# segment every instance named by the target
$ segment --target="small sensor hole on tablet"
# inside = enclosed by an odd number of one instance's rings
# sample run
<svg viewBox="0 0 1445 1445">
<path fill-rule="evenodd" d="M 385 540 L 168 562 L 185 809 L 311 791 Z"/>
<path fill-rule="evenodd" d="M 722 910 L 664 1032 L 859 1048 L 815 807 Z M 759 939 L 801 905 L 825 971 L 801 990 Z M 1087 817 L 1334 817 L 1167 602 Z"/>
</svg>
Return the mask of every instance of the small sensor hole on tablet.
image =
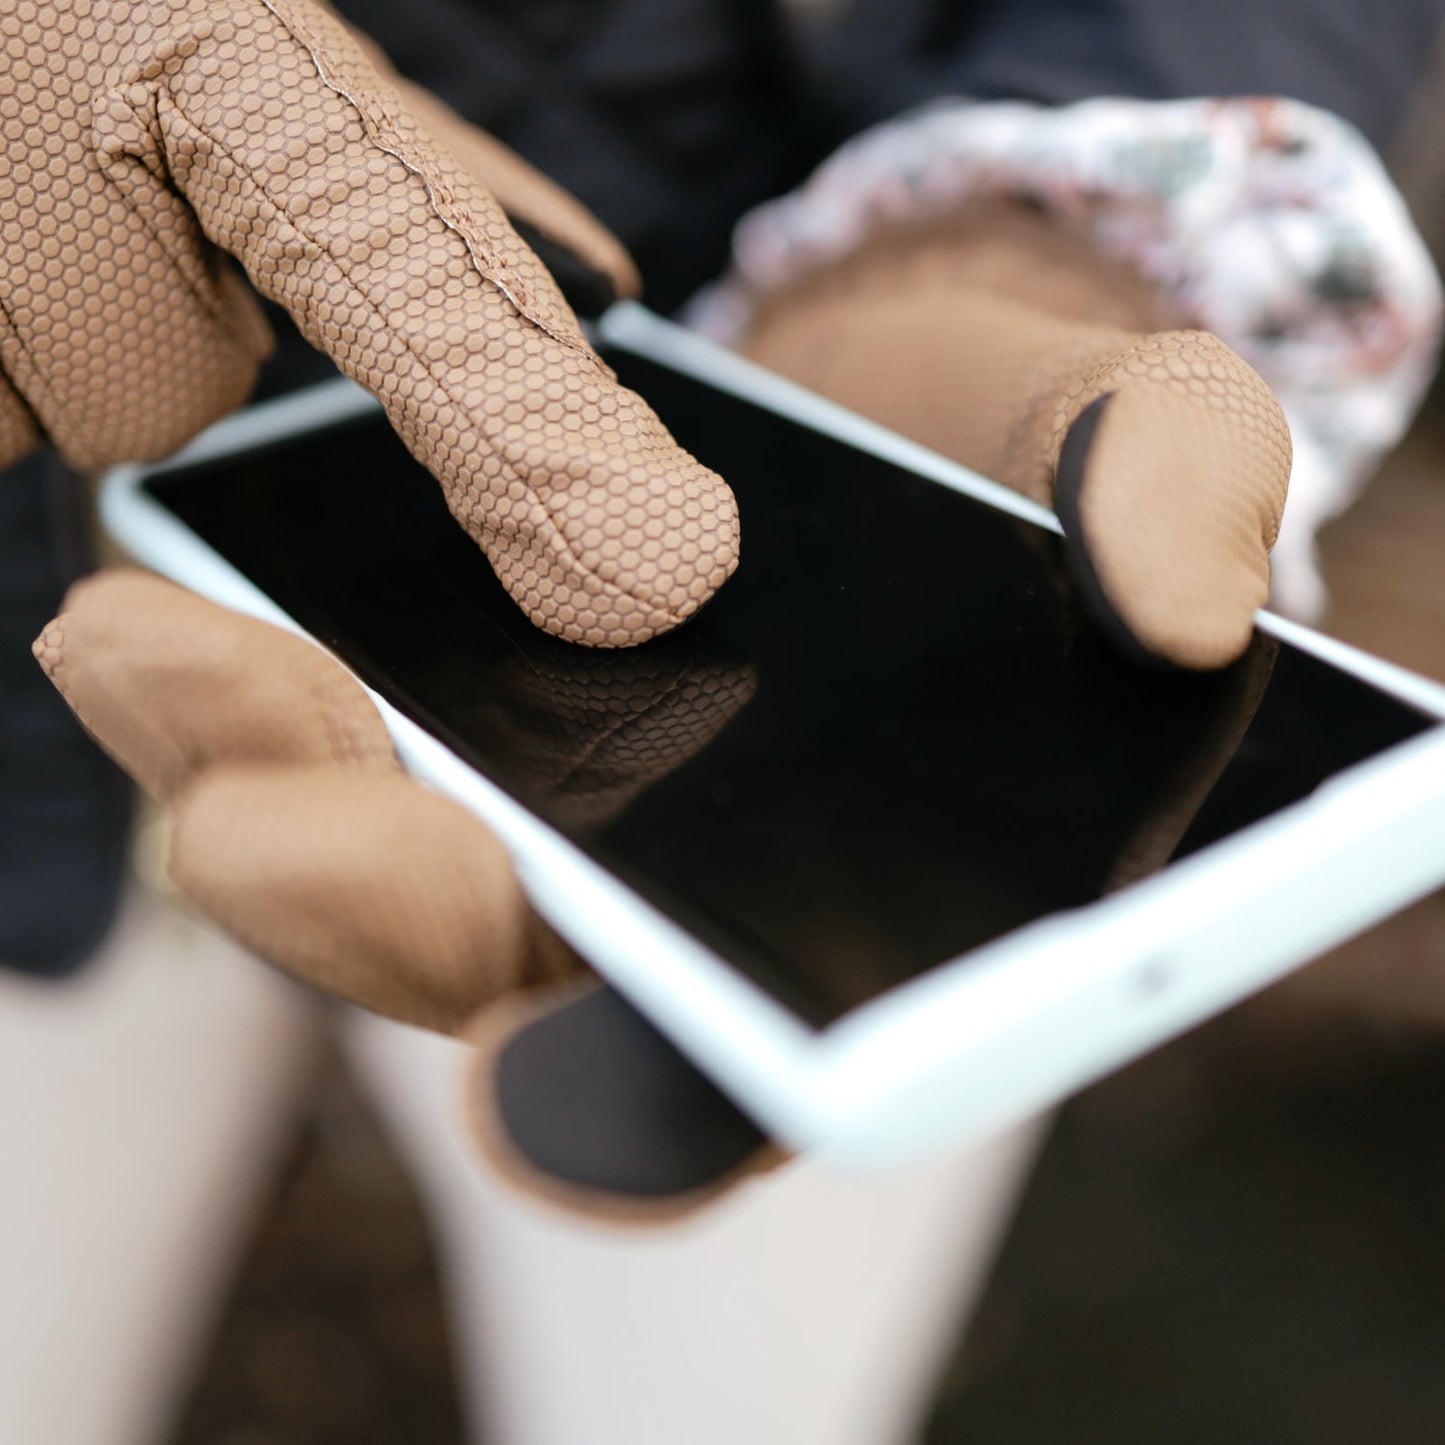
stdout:
<svg viewBox="0 0 1445 1445">
<path fill-rule="evenodd" d="M 1137 970 L 1133 977 L 1133 984 L 1136 991 L 1142 998 L 1151 999 L 1161 996 L 1171 987 L 1175 979 L 1175 972 L 1169 961 L 1163 958 L 1156 958 L 1148 961 Z"/>
</svg>

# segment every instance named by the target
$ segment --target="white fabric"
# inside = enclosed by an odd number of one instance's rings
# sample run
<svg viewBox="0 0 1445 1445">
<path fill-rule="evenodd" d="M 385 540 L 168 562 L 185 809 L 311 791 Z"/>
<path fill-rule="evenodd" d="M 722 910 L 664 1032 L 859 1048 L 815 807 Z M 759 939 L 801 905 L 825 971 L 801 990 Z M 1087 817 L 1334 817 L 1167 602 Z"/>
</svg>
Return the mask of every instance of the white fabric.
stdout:
<svg viewBox="0 0 1445 1445">
<path fill-rule="evenodd" d="M 465 1081 L 465 1053 L 457 1043 L 351 1010 L 342 1021 L 347 1054 L 421 1188 L 434 1221 L 477 1445 L 905 1445 L 916 1440 L 960 1324 L 981 1295 L 1000 1238 L 1044 1135 L 1043 1120 L 1025 1122 L 984 1144 L 946 1150 L 898 1170 L 850 1174 L 813 1155 L 751 1180 L 698 1214 L 666 1228 L 610 1225 L 569 1215 L 518 1193 L 472 1148 L 456 1124 L 455 1100 Z"/>
</svg>

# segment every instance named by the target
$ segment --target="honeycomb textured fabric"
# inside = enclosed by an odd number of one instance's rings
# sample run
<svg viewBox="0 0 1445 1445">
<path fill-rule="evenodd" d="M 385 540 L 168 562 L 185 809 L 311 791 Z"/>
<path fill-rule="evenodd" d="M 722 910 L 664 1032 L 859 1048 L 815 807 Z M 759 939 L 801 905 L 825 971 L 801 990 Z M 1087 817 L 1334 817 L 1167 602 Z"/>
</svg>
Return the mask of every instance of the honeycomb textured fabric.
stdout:
<svg viewBox="0 0 1445 1445">
<path fill-rule="evenodd" d="M 702 751 L 754 696 L 757 684 L 755 671 L 745 663 L 687 662 L 648 650 L 611 653 L 579 652 L 566 659 L 519 658 L 492 682 L 497 746 L 514 747 L 526 773 L 535 779 L 552 817 L 565 828 L 599 828 L 619 813 L 636 797 Z"/>
<path fill-rule="evenodd" d="M 723 482 L 677 447 L 655 416 L 592 352 L 548 271 L 520 240 L 472 165 L 521 198 L 531 222 L 628 283 L 626 261 L 575 203 L 550 204 L 556 195 L 485 137 L 467 143 L 464 124 L 430 101 L 432 132 L 341 21 L 310 0 L 154 0 L 151 4 L 17 1 L 0 11 L 0 50 L 8 80 L 0 105 L 0 364 L 13 387 L 0 389 L 0 462 L 12 460 L 44 435 L 81 468 L 164 454 L 245 398 L 270 339 L 252 295 L 224 256 L 235 255 L 257 289 L 286 307 L 309 339 L 382 400 L 399 435 L 441 482 L 451 508 L 531 620 L 559 637 L 596 646 L 629 646 L 679 623 L 705 602 L 737 564 L 736 504 Z"/>
<path fill-rule="evenodd" d="M 360 687 L 333 659 L 307 641 L 220 608 L 146 573 L 115 570 L 78 584 L 34 647 L 41 665 L 97 740 L 173 812 L 169 867 L 174 882 L 199 909 L 287 972 L 340 997 L 413 1023 L 453 1032 L 501 993 L 545 985 L 578 972 L 576 960 L 530 912 L 501 844 L 466 811 L 403 776 L 381 718 Z"/>
<path fill-rule="evenodd" d="M 1089 450 L 1078 489 L 1079 546 L 1111 612 L 1144 651 L 1184 665 L 1211 669 L 1235 660 L 1249 644 L 1254 611 L 1268 599 L 1269 552 L 1278 534 L 1293 455 L 1287 423 L 1273 394 L 1252 368 L 1209 333 L 1168 329 L 1161 302 L 1125 267 L 1087 255 L 1038 217 L 994 209 L 888 236 L 772 298 L 762 307 L 743 348 L 755 359 L 1048 505 L 1053 505 L 1061 450 L 1082 413 L 1101 397 L 1111 398 Z"/>
<path fill-rule="evenodd" d="M 349 768 L 226 766 L 203 773 L 175 802 L 169 869 L 173 880 L 203 911 L 257 953 L 334 996 L 415 1025 L 452 1033 L 507 993 L 541 988 L 581 970 L 580 963 L 532 913 L 500 842 L 465 809 L 404 777 Z"/>
</svg>

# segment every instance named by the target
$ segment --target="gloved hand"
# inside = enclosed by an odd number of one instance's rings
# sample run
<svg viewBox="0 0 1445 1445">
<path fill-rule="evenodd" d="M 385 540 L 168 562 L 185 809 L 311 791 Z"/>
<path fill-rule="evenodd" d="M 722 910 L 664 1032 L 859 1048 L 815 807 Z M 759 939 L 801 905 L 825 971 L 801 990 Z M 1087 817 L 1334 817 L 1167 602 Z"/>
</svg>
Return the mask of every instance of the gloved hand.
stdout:
<svg viewBox="0 0 1445 1445">
<path fill-rule="evenodd" d="M 170 878 L 193 903 L 257 953 L 334 995 L 396 1018 L 456 1035 L 477 1045 L 468 1109 L 479 1143 L 505 1171 L 551 1198 L 591 1211 L 653 1217 L 687 1210 L 776 1156 L 754 1125 L 616 995 L 596 983 L 573 953 L 530 911 L 501 845 L 470 813 L 403 775 L 381 718 L 354 679 L 320 649 L 286 632 L 215 606 L 154 576 L 119 568 L 78 584 L 34 648 L 45 671 L 95 738 L 170 812 Z M 736 668 L 663 676 L 645 654 L 610 654 L 625 672 L 612 687 L 588 687 L 589 712 L 562 681 L 553 697 L 535 677 L 512 704 L 532 720 L 550 714 L 561 812 L 597 821 L 706 743 L 749 698 L 752 675 Z"/>
<path fill-rule="evenodd" d="M 1249 644 L 1253 612 L 1267 600 L 1270 552 L 1279 528 L 1292 461 L 1288 426 L 1273 394 L 1254 370 L 1207 332 L 1175 330 L 1157 294 L 1123 266 L 1096 258 L 1081 242 L 1020 208 L 993 204 L 930 225 L 884 235 L 763 300 L 741 349 L 760 362 L 1058 510 L 1083 594 L 1100 620 L 1127 648 L 1190 667 L 1217 668 L 1240 656 Z"/>
<path fill-rule="evenodd" d="M 222 253 L 235 255 L 258 290 L 287 308 L 307 337 L 379 398 L 411 451 L 440 479 L 452 510 L 533 622 L 560 637 L 597 646 L 628 646 L 676 625 L 703 604 L 734 569 L 738 543 L 735 503 L 722 481 L 678 448 L 644 402 L 618 384 L 588 345 L 552 276 L 510 226 L 502 207 L 514 209 L 557 257 L 569 252 L 582 273 L 628 291 L 636 280 L 622 249 L 582 208 L 436 101 L 382 73 L 378 55 L 314 0 L 19 0 L 0 15 L 0 466 L 47 438 L 80 469 L 165 454 L 245 398 L 270 339 L 257 305 Z"/>
</svg>

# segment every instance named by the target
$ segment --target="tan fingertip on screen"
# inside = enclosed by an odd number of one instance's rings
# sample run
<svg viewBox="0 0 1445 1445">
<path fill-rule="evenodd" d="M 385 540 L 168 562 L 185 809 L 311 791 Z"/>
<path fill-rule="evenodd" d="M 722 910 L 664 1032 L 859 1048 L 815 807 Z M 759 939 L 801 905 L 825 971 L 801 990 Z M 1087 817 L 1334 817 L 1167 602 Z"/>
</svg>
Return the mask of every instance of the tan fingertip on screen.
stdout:
<svg viewBox="0 0 1445 1445">
<path fill-rule="evenodd" d="M 1144 652 L 1193 669 L 1222 667 L 1248 647 L 1254 613 L 1268 595 L 1268 555 L 1277 534 L 1289 480 L 1292 444 L 1282 410 L 1260 376 L 1214 336 L 1199 331 L 1137 329 L 1157 319 L 1141 279 L 1077 253 L 1084 249 L 1040 220 L 986 213 L 887 237 L 770 300 L 744 347 L 754 358 L 1048 506 L 1059 504 L 1055 476 L 1069 431 L 1093 402 L 1109 397 L 1077 496 L 1089 568 L 1112 618 Z"/>
<path fill-rule="evenodd" d="M 1079 497 L 1085 547 L 1107 600 L 1133 636 L 1151 653 L 1196 670 L 1222 668 L 1243 654 L 1252 639 L 1254 613 L 1268 601 L 1269 552 L 1276 537 L 1292 458 L 1286 422 L 1263 383 L 1249 387 L 1242 363 L 1214 343 L 1229 365 L 1210 347 L 1189 347 L 1190 381 L 1128 381 L 1107 403 L 1091 448 Z"/>
<path fill-rule="evenodd" d="M 0 117 L 0 144 L 34 180 L 33 226 L 24 206 L 0 207 L 5 306 L 0 309 L 0 365 L 15 391 L 0 392 L 0 461 L 13 459 L 43 434 L 81 468 L 165 454 L 246 397 L 270 338 L 254 297 L 223 252 L 237 259 L 256 288 L 287 309 L 308 338 L 379 399 L 411 452 L 439 479 L 451 509 L 535 625 L 572 642 L 611 648 L 641 642 L 686 620 L 726 580 L 737 560 L 736 508 L 723 482 L 677 447 L 659 421 L 596 357 L 549 271 L 521 240 L 489 185 L 547 234 L 634 290 L 637 276 L 621 247 L 578 204 L 429 98 L 394 82 L 375 49 L 310 0 L 23 0 L 0 8 L 0 67 L 15 101 Z"/>
</svg>

